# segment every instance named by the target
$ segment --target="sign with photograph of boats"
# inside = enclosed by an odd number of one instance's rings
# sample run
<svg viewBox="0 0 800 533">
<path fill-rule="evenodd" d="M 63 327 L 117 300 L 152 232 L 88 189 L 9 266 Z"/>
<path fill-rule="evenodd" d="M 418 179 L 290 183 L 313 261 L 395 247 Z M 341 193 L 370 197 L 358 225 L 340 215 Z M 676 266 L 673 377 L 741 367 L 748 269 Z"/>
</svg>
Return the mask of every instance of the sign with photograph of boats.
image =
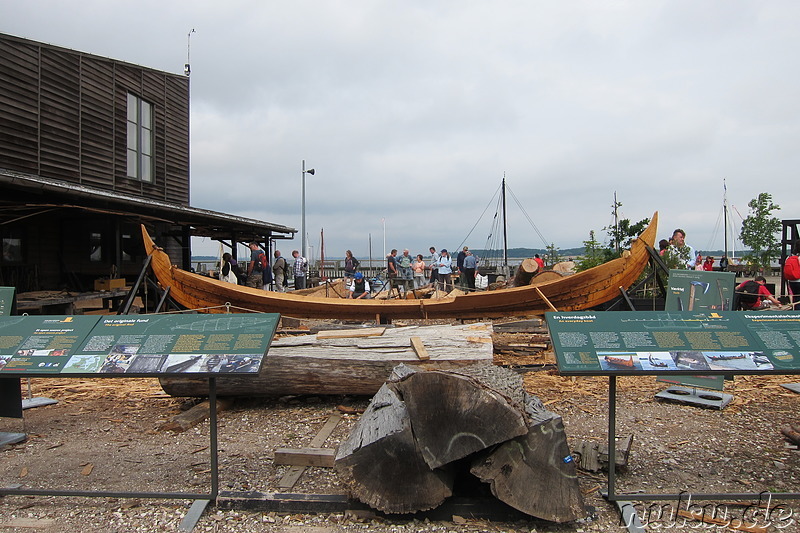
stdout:
<svg viewBox="0 0 800 533">
<path fill-rule="evenodd" d="M 647 312 L 551 312 L 545 313 L 560 373 L 573 375 L 662 374 L 790 374 L 800 372 L 800 312 L 665 311 Z"/>
<path fill-rule="evenodd" d="M 138 376 L 153 376 L 177 374 L 213 375 L 223 373 L 257 373 L 274 336 L 281 315 L 275 314 L 163 314 L 165 315 L 40 317 L 0 317 L 0 373 L 28 375 L 40 373 L 101 376 L 107 374 Z"/>
</svg>

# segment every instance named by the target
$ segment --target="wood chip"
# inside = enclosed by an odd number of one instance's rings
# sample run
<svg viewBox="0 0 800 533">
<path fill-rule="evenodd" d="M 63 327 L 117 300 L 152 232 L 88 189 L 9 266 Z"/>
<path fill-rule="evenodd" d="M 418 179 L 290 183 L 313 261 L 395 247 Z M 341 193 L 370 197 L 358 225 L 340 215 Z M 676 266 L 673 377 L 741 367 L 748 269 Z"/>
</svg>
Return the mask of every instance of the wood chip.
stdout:
<svg viewBox="0 0 800 533">
<path fill-rule="evenodd" d="M 29 472 L 27 467 L 22 467 L 19 474 L 18 478 L 23 478 L 27 476 Z"/>
<path fill-rule="evenodd" d="M 91 473 L 93 469 L 93 464 L 89 462 L 81 471 L 81 475 L 85 476 L 89 476 Z"/>
</svg>

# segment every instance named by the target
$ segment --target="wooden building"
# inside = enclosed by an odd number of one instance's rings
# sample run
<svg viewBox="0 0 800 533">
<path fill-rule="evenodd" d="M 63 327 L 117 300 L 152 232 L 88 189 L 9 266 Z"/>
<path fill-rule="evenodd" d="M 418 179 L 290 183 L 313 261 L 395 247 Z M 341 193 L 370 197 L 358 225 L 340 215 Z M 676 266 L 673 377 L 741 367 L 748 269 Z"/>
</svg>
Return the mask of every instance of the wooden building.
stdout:
<svg viewBox="0 0 800 533">
<path fill-rule="evenodd" d="M 236 249 L 234 243 L 256 240 L 265 244 L 276 238 L 293 238 L 294 228 L 189 206 L 189 77 L 165 72 L 0 33 L 0 237 L 3 246 L 0 261 L 0 285 L 15 286 L 18 292 L 47 289 L 91 290 L 95 278 L 135 276 L 141 271 L 144 253 L 138 224 L 146 223 L 174 260 L 182 258 L 182 268 L 191 268 L 190 236 L 204 236 L 219 240 Z"/>
</svg>

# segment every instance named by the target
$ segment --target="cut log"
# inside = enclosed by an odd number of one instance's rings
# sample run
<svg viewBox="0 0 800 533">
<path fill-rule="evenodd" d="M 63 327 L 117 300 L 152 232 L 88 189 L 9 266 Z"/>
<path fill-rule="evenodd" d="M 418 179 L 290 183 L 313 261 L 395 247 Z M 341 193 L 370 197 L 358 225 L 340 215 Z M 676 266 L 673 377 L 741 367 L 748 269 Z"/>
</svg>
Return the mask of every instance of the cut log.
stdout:
<svg viewBox="0 0 800 533">
<path fill-rule="evenodd" d="M 532 285 L 539 285 L 548 282 L 561 279 L 564 276 L 559 272 L 551 270 L 547 270 L 545 271 L 541 271 L 533 276 L 529 284 Z"/>
<path fill-rule="evenodd" d="M 512 286 L 519 287 L 527 285 L 530 283 L 531 279 L 539 269 L 538 263 L 532 258 L 525 258 L 517 269 L 513 279 Z"/>
<path fill-rule="evenodd" d="M 575 273 L 575 269 L 576 263 L 573 261 L 563 261 L 553 265 L 552 270 L 566 275 Z"/>
<path fill-rule="evenodd" d="M 492 332 L 491 325 L 484 325 L 478 330 L 475 324 L 393 328 L 387 328 L 382 336 L 320 339 L 320 335 L 303 335 L 276 339 L 263 359 L 262 368 L 257 376 L 249 375 L 236 376 L 220 374 L 216 377 L 217 394 L 221 396 L 271 396 L 291 394 L 338 395 L 342 394 L 370 396 L 374 395 L 391 374 L 394 367 L 401 363 L 426 369 L 452 370 L 480 362 L 491 362 L 493 357 Z M 208 379 L 180 375 L 159 380 L 165 392 L 173 396 L 203 397 L 208 395 Z M 421 338 L 430 360 L 421 360 L 414 350 L 410 340 L 412 336 Z M 481 338 L 483 342 L 469 342 L 475 338 Z"/>
<path fill-rule="evenodd" d="M 408 409 L 414 434 L 425 461 L 432 470 L 482 450 L 492 445 L 525 434 L 527 430 L 522 412 L 512 406 L 502 394 L 483 384 L 476 378 L 455 373 L 434 371 L 420 372 L 408 368 L 408 373 L 397 381 L 394 386 L 404 400 Z"/>
<path fill-rule="evenodd" d="M 482 363 L 451 372 L 418 370 L 404 365 L 396 367 L 390 380 L 383 386 L 337 454 L 335 468 L 347 479 L 355 498 L 385 512 L 414 512 L 435 507 L 454 488 L 449 483 L 472 473 L 490 485 L 493 494 L 506 503 L 528 514 L 556 522 L 572 521 L 585 515 L 574 462 L 567 446 L 563 424 L 560 417 L 546 410 L 539 400 L 527 395 L 523 390 L 521 377 L 513 371 Z"/>
<path fill-rule="evenodd" d="M 345 442 L 340 445 L 336 456 L 335 469 L 350 488 L 355 497 L 374 508 L 389 513 L 406 513 L 435 508 L 452 494 L 453 475 L 446 469 L 431 470 L 425 462 L 413 434 L 405 404 L 388 385 L 384 385 L 377 393 Z"/>
<path fill-rule="evenodd" d="M 526 407 L 529 420 L 529 428 L 526 434 L 502 444 L 483 457 L 476 459 L 471 469 L 472 473 L 490 484 L 492 492 L 498 499 L 523 512 L 543 519 L 557 522 L 572 521 L 585 516 L 584 504 L 577 477 L 576 467 L 567 444 L 563 423 L 560 417 L 546 410 L 538 400 L 529 396 Z"/>
</svg>

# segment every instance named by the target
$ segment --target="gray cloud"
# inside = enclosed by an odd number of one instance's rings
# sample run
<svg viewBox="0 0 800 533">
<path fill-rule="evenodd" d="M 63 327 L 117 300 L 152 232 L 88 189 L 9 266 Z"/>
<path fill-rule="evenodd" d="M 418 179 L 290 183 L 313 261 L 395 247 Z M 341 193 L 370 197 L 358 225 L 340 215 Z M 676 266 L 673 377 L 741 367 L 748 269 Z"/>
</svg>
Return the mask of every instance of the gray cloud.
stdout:
<svg viewBox="0 0 800 533">
<path fill-rule="evenodd" d="M 557 2 L 297 2 L 287 3 L 182 1 L 77 3 L 45 1 L 0 4 L 0 31 L 173 72 L 182 72 L 190 40 L 192 75 L 192 205 L 300 227 L 300 160 L 318 171 L 307 179 L 307 229 L 312 243 L 325 228 L 327 255 L 341 255 L 347 247 L 363 257 L 371 234 L 374 251 L 381 248 L 385 218 L 387 246 L 425 252 L 430 244 L 453 248 L 464 240 L 506 174 L 509 185 L 545 239 L 563 248 L 574 247 L 612 221 L 611 204 L 616 191 L 625 216 L 636 221 L 660 210 L 662 236 L 679 226 L 687 229 L 689 242 L 699 249 L 722 248 L 722 236 L 715 229 L 722 202 L 722 179 L 726 179 L 730 203 L 745 217 L 749 199 L 769 191 L 782 208 L 778 217 L 797 218 L 800 207 L 795 191 L 800 108 L 796 97 L 800 83 L 792 59 L 800 39 L 795 29 L 800 21 L 800 4 L 788 1 L 738 3 L 673 1 L 639 3 Z M 521 212 L 510 212 L 510 246 L 540 247 L 545 245 Z M 490 229 L 491 212 L 470 236 L 468 246 L 482 247 Z"/>
</svg>

